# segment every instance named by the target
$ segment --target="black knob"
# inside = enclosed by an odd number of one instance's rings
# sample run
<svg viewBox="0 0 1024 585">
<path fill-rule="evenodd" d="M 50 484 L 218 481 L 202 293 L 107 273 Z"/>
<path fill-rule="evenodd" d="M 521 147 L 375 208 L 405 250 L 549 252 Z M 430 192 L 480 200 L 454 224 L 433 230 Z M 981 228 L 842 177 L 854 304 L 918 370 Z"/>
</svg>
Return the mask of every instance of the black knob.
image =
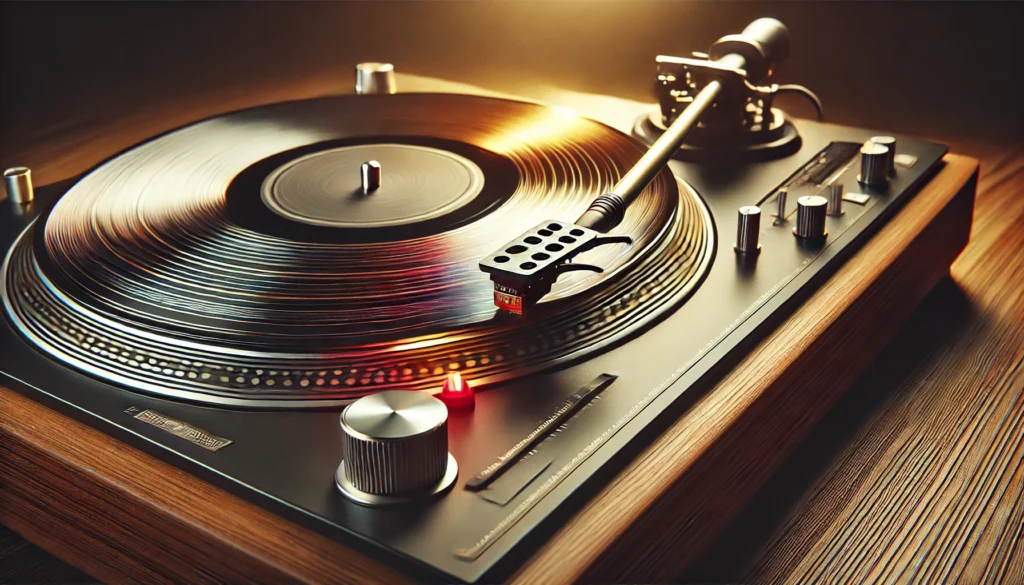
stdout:
<svg viewBox="0 0 1024 585">
<path fill-rule="evenodd" d="M 827 234 L 825 227 L 826 220 L 827 200 L 823 197 L 814 195 L 800 197 L 797 201 L 797 207 L 796 226 L 792 232 L 800 239 L 812 243 L 821 243 Z"/>
<path fill-rule="evenodd" d="M 889 149 L 887 156 L 887 174 L 890 176 L 896 176 L 895 158 L 896 150 L 896 138 L 889 136 L 875 136 L 870 138 L 869 142 L 884 146 Z"/>
<path fill-rule="evenodd" d="M 735 252 L 743 254 L 758 253 L 760 249 L 759 241 L 760 219 L 761 212 L 759 207 L 755 206 L 744 206 L 739 208 L 738 213 L 738 224 L 736 241 L 734 246 Z"/>
<path fill-rule="evenodd" d="M 862 184 L 874 187 L 882 187 L 888 183 L 890 150 L 886 145 L 869 142 L 860 148 L 861 158 L 861 165 L 858 180 Z"/>
</svg>

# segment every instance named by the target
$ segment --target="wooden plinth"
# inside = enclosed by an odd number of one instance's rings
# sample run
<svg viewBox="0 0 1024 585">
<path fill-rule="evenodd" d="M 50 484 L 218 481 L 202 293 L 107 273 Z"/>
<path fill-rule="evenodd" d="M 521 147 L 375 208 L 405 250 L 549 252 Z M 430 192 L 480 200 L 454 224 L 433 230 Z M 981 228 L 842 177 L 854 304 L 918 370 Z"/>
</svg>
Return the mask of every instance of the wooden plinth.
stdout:
<svg viewBox="0 0 1024 585">
<path fill-rule="evenodd" d="M 561 528 L 511 579 L 524 584 L 581 581 L 667 581 L 680 574 L 701 552 L 892 337 L 919 301 L 947 272 L 968 240 L 978 166 L 975 160 L 949 154 L 944 167 L 916 197 L 783 324 Z M 315 582 L 398 583 L 407 579 L 394 570 L 280 518 L 0 386 L 0 521 L 41 547 L 105 582 Z"/>
</svg>

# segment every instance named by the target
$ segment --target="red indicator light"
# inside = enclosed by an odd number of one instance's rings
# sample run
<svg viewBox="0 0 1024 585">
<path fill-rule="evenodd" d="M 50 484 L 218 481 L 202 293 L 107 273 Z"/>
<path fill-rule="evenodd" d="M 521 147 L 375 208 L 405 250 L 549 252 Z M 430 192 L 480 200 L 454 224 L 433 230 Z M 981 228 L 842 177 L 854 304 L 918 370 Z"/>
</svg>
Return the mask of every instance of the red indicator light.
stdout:
<svg viewBox="0 0 1024 585">
<path fill-rule="evenodd" d="M 451 409 L 466 409 L 473 408 L 475 401 L 474 392 L 468 383 L 464 381 L 459 373 L 450 373 L 447 377 L 438 398 L 443 402 Z"/>
</svg>

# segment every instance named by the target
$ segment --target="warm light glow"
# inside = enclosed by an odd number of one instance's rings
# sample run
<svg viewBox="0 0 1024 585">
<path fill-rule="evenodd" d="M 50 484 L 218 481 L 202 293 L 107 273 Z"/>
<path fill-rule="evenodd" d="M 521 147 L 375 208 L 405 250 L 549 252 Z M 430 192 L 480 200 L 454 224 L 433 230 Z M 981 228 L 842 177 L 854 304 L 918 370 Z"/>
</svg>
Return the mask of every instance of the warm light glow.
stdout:
<svg viewBox="0 0 1024 585">
<path fill-rule="evenodd" d="M 388 350 L 394 352 L 403 352 L 423 349 L 451 343 L 463 339 L 459 336 L 453 336 L 449 337 L 439 337 L 432 339 L 426 339 L 400 344 L 396 344 Z"/>
<path fill-rule="evenodd" d="M 567 141 L 578 140 L 595 132 L 595 128 L 588 124 L 571 109 L 563 107 L 554 107 L 539 111 L 528 118 L 524 117 L 513 121 L 502 128 L 500 132 L 495 132 L 484 138 L 482 146 L 496 152 L 510 155 L 519 151 L 543 148 L 548 145 L 557 145 Z"/>
</svg>

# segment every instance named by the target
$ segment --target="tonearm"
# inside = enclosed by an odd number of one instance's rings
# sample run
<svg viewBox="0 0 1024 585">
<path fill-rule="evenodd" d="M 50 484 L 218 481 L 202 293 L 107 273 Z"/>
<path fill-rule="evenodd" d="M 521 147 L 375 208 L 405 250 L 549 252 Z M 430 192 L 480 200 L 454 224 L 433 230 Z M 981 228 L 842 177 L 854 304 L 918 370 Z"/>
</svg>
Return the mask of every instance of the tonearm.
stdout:
<svg viewBox="0 0 1024 585">
<path fill-rule="evenodd" d="M 548 293 L 560 275 L 572 271 L 603 271 L 602 267 L 571 262 L 577 255 L 604 244 L 631 243 L 629 236 L 602 235 L 621 223 L 627 208 L 676 154 L 688 136 L 700 125 L 703 134 L 713 142 L 746 143 L 750 136 L 772 138 L 769 131 L 786 122 L 776 123 L 771 104 L 781 85 L 759 85 L 770 81 L 776 65 L 790 55 L 790 40 L 787 28 L 775 19 L 764 18 L 753 21 L 741 34 L 725 36 L 714 43 L 708 54 L 687 58 L 661 56 L 657 58 L 661 116 L 667 126 L 642 157 L 614 186 L 611 192 L 600 195 L 574 223 L 557 220 L 545 221 L 512 240 L 481 261 L 480 268 L 489 274 L 494 284 L 494 302 L 503 311 L 522 314 Z M 799 88 L 815 102 L 820 112 L 820 103 L 809 91 Z"/>
</svg>

